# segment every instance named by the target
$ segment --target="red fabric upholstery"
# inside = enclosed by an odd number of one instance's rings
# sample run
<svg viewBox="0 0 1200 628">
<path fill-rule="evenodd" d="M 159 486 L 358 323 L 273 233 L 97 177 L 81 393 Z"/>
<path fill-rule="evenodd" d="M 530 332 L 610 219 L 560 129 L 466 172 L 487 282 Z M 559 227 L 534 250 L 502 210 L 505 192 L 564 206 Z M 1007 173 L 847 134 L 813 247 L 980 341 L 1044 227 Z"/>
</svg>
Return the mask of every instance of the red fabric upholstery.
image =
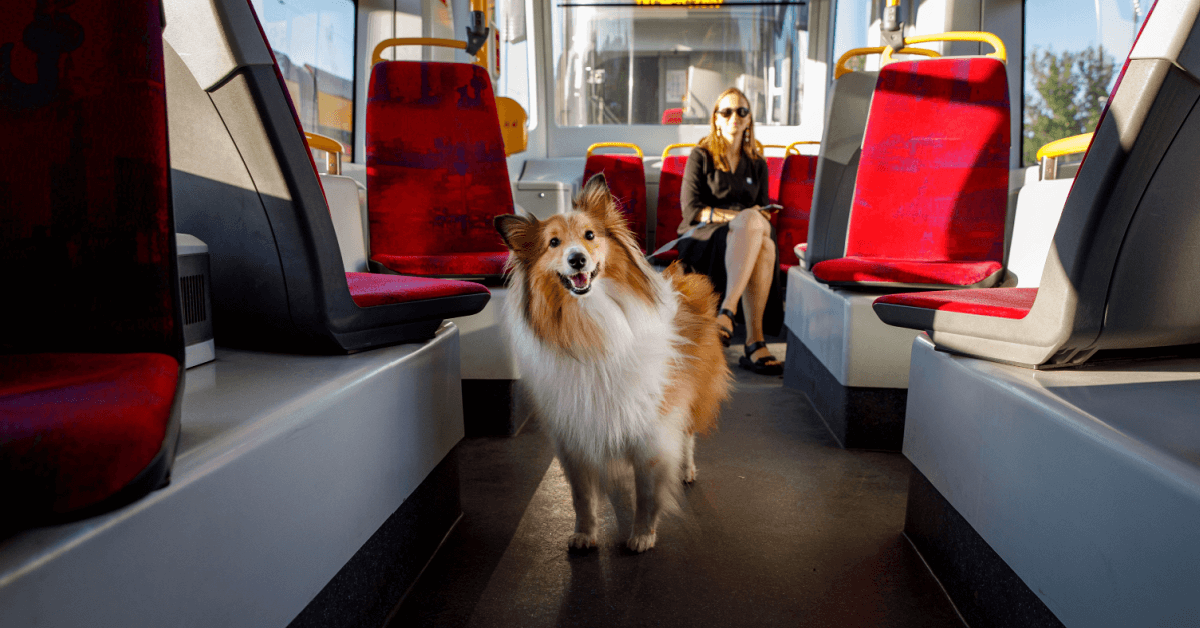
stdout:
<svg viewBox="0 0 1200 628">
<path fill-rule="evenodd" d="M 678 237 L 677 231 L 682 219 L 680 196 L 683 175 L 688 157 L 679 155 L 669 155 L 663 160 L 658 193 L 655 241 L 654 246 L 655 250 Z"/>
<path fill-rule="evenodd" d="M 12 489 L 41 496 L 39 501 L 48 500 L 51 512 L 64 513 L 95 504 L 123 488 L 150 464 L 162 447 L 176 391 L 179 366 L 175 358 L 163 354 L 137 353 L 133 354 L 29 354 L 0 356 L 0 475 Z"/>
<path fill-rule="evenodd" d="M 682 124 L 683 116 L 683 108 L 670 108 L 665 110 L 664 111 L 662 117 L 661 124 L 668 125 L 675 125 Z"/>
<path fill-rule="evenodd" d="M 490 293 L 483 285 L 474 282 L 429 278 L 354 272 L 347 272 L 346 277 L 352 298 L 359 307 L 369 307 L 373 306 L 433 299 L 470 294 Z"/>
<path fill-rule="evenodd" d="M 514 211 L 505 153 L 490 80 L 485 69 L 471 64 L 399 61 L 378 63 L 372 69 L 367 107 L 366 139 L 369 221 L 372 254 L 395 256 L 442 256 L 463 253 L 503 253 L 507 250 L 492 224 L 493 216 Z"/>
<path fill-rule="evenodd" d="M 799 260 L 794 251 L 796 245 L 806 243 L 809 227 L 809 219 L 815 181 L 817 156 L 791 154 L 786 157 L 782 170 L 778 203 L 784 207 L 778 214 L 777 225 L 780 264 L 789 266 L 798 264 Z"/>
<path fill-rule="evenodd" d="M 868 281 L 898 281 L 966 286 L 1001 264 L 1007 203 L 1010 119 L 1007 80 L 1003 63 L 989 57 L 937 59 L 894 63 L 883 68 L 877 81 L 865 134 L 847 237 L 846 256 L 858 261 L 826 260 L 823 277 L 839 277 L 830 281 L 857 281 L 849 277 L 869 276 Z M 965 262 L 954 267 L 943 262 Z M 894 263 L 899 266 L 890 270 L 883 268 Z M 910 279 L 886 279 L 903 276 Z"/>
<path fill-rule="evenodd" d="M 504 265 L 508 257 L 508 252 L 501 253 L 463 253 L 451 255 L 398 256 L 390 255 L 374 255 L 372 259 L 394 272 L 404 275 L 468 277 L 479 276 L 495 276 L 503 274 Z"/>
<path fill-rule="evenodd" d="M 603 172 L 610 191 L 628 220 L 630 230 L 634 233 L 640 246 L 645 250 L 647 225 L 646 213 L 646 185 L 642 159 L 636 155 L 593 154 L 587 157 L 583 180 L 585 184 L 595 174 Z"/>
<path fill-rule="evenodd" d="M 1029 312 L 1037 295 L 1037 288 L 996 288 L 992 289 L 958 290 L 893 294 L 877 298 L 873 303 L 896 305 L 985 316 L 1019 319 L 1024 318 Z"/>
<path fill-rule="evenodd" d="M 769 187 L 768 194 L 770 202 L 775 203 L 779 203 L 779 193 L 785 161 L 785 157 L 779 156 L 764 156 L 768 166 Z"/>
<path fill-rule="evenodd" d="M 981 262 L 926 262 L 920 261 L 850 257 L 819 262 L 812 269 L 813 275 L 823 282 L 843 284 L 854 283 L 891 283 L 969 286 L 980 283 L 1002 269 L 1000 262 L 989 261 Z"/>
</svg>

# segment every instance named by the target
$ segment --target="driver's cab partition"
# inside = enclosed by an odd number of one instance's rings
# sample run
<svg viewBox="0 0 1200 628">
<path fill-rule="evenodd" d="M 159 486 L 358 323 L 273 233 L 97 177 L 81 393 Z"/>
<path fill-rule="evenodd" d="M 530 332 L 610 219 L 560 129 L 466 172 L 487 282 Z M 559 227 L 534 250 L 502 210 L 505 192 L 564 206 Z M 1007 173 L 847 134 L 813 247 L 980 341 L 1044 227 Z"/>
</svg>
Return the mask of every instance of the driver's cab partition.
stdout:
<svg viewBox="0 0 1200 628">
<path fill-rule="evenodd" d="M 898 450 L 902 440 L 912 332 L 888 327 L 872 316 L 871 303 L 879 291 L 916 287 L 992 285 L 1001 279 L 1008 200 L 1009 108 L 1004 45 L 989 33 L 946 33 L 905 39 L 905 45 L 940 40 L 987 41 L 996 51 L 983 57 L 939 58 L 930 51 L 906 47 L 901 50 L 933 58 L 890 63 L 892 48 L 882 48 L 884 65 L 875 78 L 845 68 L 848 57 L 879 52 L 878 48 L 852 50 L 840 58 L 818 164 L 804 267 L 788 270 L 787 324 L 789 345 L 785 384 L 804 390 L 838 441 L 845 447 Z M 946 128 L 957 130 L 948 140 Z"/>
</svg>

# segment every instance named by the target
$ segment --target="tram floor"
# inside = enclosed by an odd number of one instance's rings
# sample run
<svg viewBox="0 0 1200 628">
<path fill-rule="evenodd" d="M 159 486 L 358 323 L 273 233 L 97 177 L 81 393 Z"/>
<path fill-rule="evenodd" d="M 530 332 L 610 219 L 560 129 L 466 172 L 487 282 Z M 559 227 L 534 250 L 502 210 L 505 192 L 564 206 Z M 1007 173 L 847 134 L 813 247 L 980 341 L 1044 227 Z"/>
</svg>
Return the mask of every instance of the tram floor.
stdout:
<svg viewBox="0 0 1200 628">
<path fill-rule="evenodd" d="M 902 533 L 910 464 L 900 453 L 842 450 L 801 393 L 782 387 L 782 378 L 756 375 L 736 367 L 739 343 L 726 351 L 737 380 L 734 395 L 722 413 L 718 430 L 696 444 L 697 481 L 683 492 L 682 511 L 660 522 L 656 547 L 640 555 L 626 551 L 617 520 L 627 521 L 627 505 L 604 504 L 599 549 L 583 554 L 568 553 L 565 541 L 575 525 L 570 493 L 548 438 L 532 418 L 516 436 L 466 439 L 458 447 L 464 515 L 392 616 L 387 626 L 507 627 L 608 626 L 873 626 L 930 628 L 965 625 L 943 591 Z M 774 341 L 769 346 L 782 361 L 785 343 Z"/>
</svg>

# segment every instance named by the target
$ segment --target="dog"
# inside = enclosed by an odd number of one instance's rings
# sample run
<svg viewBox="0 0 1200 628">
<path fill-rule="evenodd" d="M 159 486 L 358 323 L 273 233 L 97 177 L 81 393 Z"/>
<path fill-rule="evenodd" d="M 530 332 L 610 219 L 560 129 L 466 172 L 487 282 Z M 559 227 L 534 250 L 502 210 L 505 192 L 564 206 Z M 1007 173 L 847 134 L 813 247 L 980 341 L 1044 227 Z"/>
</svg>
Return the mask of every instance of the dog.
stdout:
<svg viewBox="0 0 1200 628">
<path fill-rule="evenodd" d="M 707 276 L 687 273 L 675 262 L 660 275 L 646 261 L 608 189 L 602 173 L 591 178 L 573 202 L 574 211 L 541 220 L 513 215 L 497 216 L 493 221 L 509 250 L 509 296 L 502 314 L 517 357 L 525 391 L 556 445 L 558 458 L 571 488 L 576 517 L 575 532 L 568 539 L 568 549 L 584 550 L 598 546 L 598 500 L 603 488 L 632 473 L 636 501 L 628 548 L 638 553 L 654 547 L 659 516 L 677 507 L 683 484 L 695 481 L 694 449 L 696 436 L 714 428 L 722 402 L 728 398 L 732 378 L 719 338 L 716 317 L 718 299 Z"/>
</svg>

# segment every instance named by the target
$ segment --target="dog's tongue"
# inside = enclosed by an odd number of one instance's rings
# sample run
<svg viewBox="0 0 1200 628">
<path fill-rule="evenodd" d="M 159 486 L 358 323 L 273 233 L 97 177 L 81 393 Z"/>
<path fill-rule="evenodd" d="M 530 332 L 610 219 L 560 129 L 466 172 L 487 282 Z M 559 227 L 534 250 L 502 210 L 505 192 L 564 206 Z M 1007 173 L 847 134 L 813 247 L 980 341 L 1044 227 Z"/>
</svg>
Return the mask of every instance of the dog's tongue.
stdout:
<svg viewBox="0 0 1200 628">
<path fill-rule="evenodd" d="M 579 289 L 585 287 L 588 281 L 587 275 L 584 273 L 579 273 L 571 276 L 571 280 L 575 288 Z"/>
</svg>

